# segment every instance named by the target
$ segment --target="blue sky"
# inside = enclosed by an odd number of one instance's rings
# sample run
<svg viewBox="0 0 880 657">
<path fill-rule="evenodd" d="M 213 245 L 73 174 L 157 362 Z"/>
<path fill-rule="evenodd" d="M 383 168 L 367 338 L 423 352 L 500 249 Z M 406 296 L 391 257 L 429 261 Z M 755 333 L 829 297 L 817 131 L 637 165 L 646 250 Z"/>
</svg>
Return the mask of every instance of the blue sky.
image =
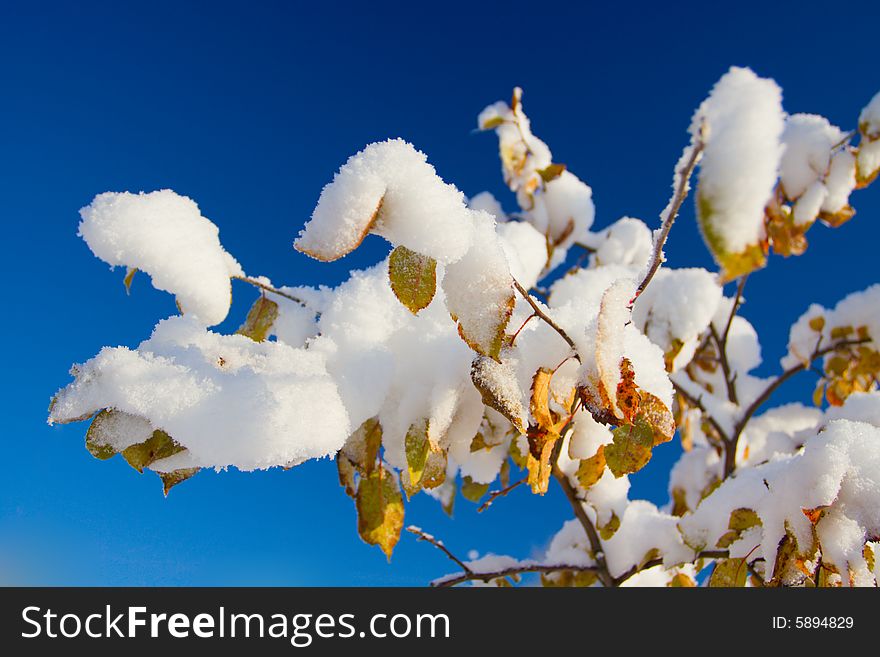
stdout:
<svg viewBox="0 0 880 657">
<path fill-rule="evenodd" d="M 0 198 L 5 246 L 0 282 L 3 357 L 0 480 L 0 584 L 285 584 L 418 585 L 448 570 L 448 563 L 432 549 L 404 536 L 391 563 L 357 538 L 353 505 L 338 487 L 333 462 L 312 462 L 290 471 L 202 473 L 163 498 L 157 477 L 137 474 L 120 459 L 99 463 L 83 449 L 84 424 L 49 428 L 44 421 L 49 397 L 68 381 L 68 366 L 93 356 L 102 345 L 135 345 L 147 337 L 156 321 L 174 312 L 173 299 L 139 278 L 126 298 L 119 271 L 110 272 L 76 236 L 77 211 L 99 192 L 171 188 L 196 200 L 245 269 L 291 285 L 341 282 L 349 270 L 378 261 L 389 247 L 377 238 L 340 262 L 322 265 L 292 251 L 291 242 L 340 163 L 372 140 L 401 136 L 425 151 L 441 175 L 470 195 L 489 188 L 511 209 L 513 200 L 501 181 L 494 136 L 473 133 L 477 111 L 521 85 L 533 127 L 568 167 L 593 186 L 599 228 L 626 214 L 653 223 L 668 199 L 671 169 L 685 143 L 690 114 L 729 65 L 747 65 L 782 85 L 786 110 L 821 113 L 843 128 L 854 128 L 859 110 L 880 87 L 874 33 L 880 10 L 863 3 L 738 3 L 734 6 L 630 3 L 518 3 L 297 3 L 293 2 L 5 3 L 0 4 Z M 744 312 L 763 336 L 766 375 L 776 371 L 790 324 L 813 300 L 826 304 L 876 281 L 880 188 L 855 194 L 856 218 L 838 230 L 814 227 L 807 256 L 787 260 L 777 257 L 750 281 Z M 463 555 L 469 548 L 528 556 L 543 546 L 570 513 L 556 490 L 541 499 L 519 490 L 482 515 L 460 498 L 452 521 L 428 497 L 416 496 L 406 519 L 436 534 Z M 711 266 L 688 206 L 672 232 L 667 252 L 673 266 Z M 672 445 L 658 449 L 648 469 L 634 479 L 633 491 L 662 504 L 666 499 L 665 472 L 678 454 Z M 234 329 L 254 297 L 251 289 L 236 286 L 232 317 L 223 328 Z M 810 394 L 812 383 L 808 376 L 783 390 L 780 401 Z"/>
</svg>

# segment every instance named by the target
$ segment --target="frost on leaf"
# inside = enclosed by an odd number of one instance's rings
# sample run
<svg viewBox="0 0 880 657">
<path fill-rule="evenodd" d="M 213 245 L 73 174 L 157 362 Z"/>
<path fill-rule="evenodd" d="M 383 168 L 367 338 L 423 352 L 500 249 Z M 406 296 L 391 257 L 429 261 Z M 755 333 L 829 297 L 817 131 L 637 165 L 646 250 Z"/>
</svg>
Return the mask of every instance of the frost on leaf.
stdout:
<svg viewBox="0 0 880 657">
<path fill-rule="evenodd" d="M 460 337 L 476 352 L 498 361 L 504 341 L 505 331 L 515 304 L 513 281 L 503 249 L 494 228 L 494 221 L 486 213 L 475 213 L 473 217 L 474 225 L 474 243 L 465 255 L 458 261 L 447 266 L 442 285 L 450 314 L 458 324 Z"/>
<path fill-rule="evenodd" d="M 274 323 L 278 316 L 278 304 L 262 294 L 254 303 L 249 311 L 245 321 L 238 330 L 237 333 L 250 338 L 256 342 L 261 342 L 267 339 L 272 332 Z"/>
<path fill-rule="evenodd" d="M 474 385 L 480 393 L 483 403 L 501 413 L 520 433 L 525 433 L 523 422 L 524 410 L 522 404 L 522 396 L 513 366 L 502 358 L 499 362 L 485 356 L 477 356 L 472 363 L 471 372 L 471 378 Z"/>
<path fill-rule="evenodd" d="M 397 299 L 414 314 L 428 306 L 433 298 L 436 290 L 436 261 L 432 258 L 426 257 L 403 246 L 397 246 L 390 255 L 389 264 L 389 275 L 391 287 Z"/>
<path fill-rule="evenodd" d="M 400 536 L 404 519 L 404 509 L 403 498 L 395 475 L 381 464 L 365 476 L 361 477 L 358 487 L 356 501 L 358 516 L 358 530 L 361 537 L 367 544 L 379 546 L 389 560 Z"/>
<path fill-rule="evenodd" d="M 704 148 L 700 169 L 697 196 L 697 216 L 705 241 L 722 270 L 721 279 L 725 282 L 764 266 L 764 209 L 771 197 L 776 181 L 783 148 L 780 141 L 784 123 L 780 89 L 773 81 L 757 77 L 751 70 L 734 67 L 720 79 L 696 113 L 691 130 L 695 137 L 703 140 Z"/>
</svg>

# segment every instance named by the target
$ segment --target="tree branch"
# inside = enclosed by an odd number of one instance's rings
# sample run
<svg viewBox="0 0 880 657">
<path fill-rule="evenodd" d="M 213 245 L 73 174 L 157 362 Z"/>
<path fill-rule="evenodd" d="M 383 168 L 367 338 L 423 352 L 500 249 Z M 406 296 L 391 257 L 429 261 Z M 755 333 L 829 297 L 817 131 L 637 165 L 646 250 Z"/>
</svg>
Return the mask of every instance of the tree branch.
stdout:
<svg viewBox="0 0 880 657">
<path fill-rule="evenodd" d="M 488 499 L 477 509 L 477 513 L 481 513 L 490 507 L 497 498 L 505 496 L 522 484 L 528 481 L 527 477 L 519 480 L 502 489 L 490 492 Z"/>
<path fill-rule="evenodd" d="M 249 277 L 236 275 L 231 278 L 245 282 L 258 288 L 288 299 L 305 306 L 307 305 L 305 301 L 271 286 L 265 284 L 255 279 Z"/>
<path fill-rule="evenodd" d="M 661 214 L 662 220 L 661 227 L 655 236 L 652 257 L 646 275 L 638 286 L 631 303 L 635 301 L 646 288 L 661 265 L 664 259 L 663 248 L 671 228 L 690 189 L 689 181 L 693 171 L 702 153 L 704 145 L 701 139 L 697 138 L 686 149 L 678 163 L 675 172 L 676 186 L 674 194 L 668 205 Z"/>
<path fill-rule="evenodd" d="M 473 571 L 461 560 L 454 555 L 440 540 L 431 535 L 424 532 L 419 528 L 414 526 L 408 526 L 407 531 L 415 535 L 418 540 L 427 542 L 435 547 L 445 554 L 448 558 L 458 565 L 467 575 L 474 575 Z"/>
<path fill-rule="evenodd" d="M 516 289 L 520 294 L 530 305 L 535 315 L 541 319 L 546 323 L 562 337 L 575 353 L 575 357 L 580 360 L 577 354 L 577 348 L 574 342 L 567 333 L 552 320 L 540 307 L 531 296 L 516 279 L 512 279 Z"/>
<path fill-rule="evenodd" d="M 681 386 L 673 381 L 673 386 L 677 393 L 684 397 L 687 402 L 701 411 L 704 417 L 716 431 L 724 443 L 730 442 L 727 434 L 714 417 L 707 412 L 700 398 L 696 398 L 688 392 Z"/>
<path fill-rule="evenodd" d="M 799 372 L 809 369 L 815 360 L 842 347 L 853 346 L 870 342 L 872 338 L 861 338 L 863 339 L 843 340 L 822 349 L 815 349 L 808 362 L 799 364 L 785 371 L 772 381 L 746 409 L 742 417 L 735 427 L 727 446 L 725 457 L 724 476 L 725 478 L 731 474 L 736 467 L 735 457 L 739 439 L 747 424 L 757 411 L 783 383 Z"/>
<path fill-rule="evenodd" d="M 430 582 L 432 587 L 442 588 L 451 587 L 464 582 L 477 580 L 487 582 L 493 579 L 526 573 L 550 573 L 563 571 L 588 572 L 598 574 L 595 567 L 589 567 L 565 564 L 545 564 L 526 562 L 509 568 L 488 572 L 470 572 L 450 575 Z"/>
</svg>

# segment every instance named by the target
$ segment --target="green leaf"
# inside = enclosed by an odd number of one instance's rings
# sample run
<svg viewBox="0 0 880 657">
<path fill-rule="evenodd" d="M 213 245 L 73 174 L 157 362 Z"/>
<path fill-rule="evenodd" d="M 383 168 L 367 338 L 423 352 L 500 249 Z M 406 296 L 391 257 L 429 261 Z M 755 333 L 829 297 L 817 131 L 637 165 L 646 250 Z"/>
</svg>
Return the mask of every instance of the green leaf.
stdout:
<svg viewBox="0 0 880 657">
<path fill-rule="evenodd" d="M 537 170 L 537 172 L 545 183 L 549 183 L 559 177 L 566 169 L 566 164 L 558 164 L 552 163 L 543 169 Z"/>
<path fill-rule="evenodd" d="M 105 442 L 101 436 L 104 427 L 107 423 L 112 421 L 112 416 L 116 411 L 109 409 L 104 409 L 95 416 L 87 431 L 85 443 L 88 451 L 96 458 L 100 460 L 106 460 L 114 456 L 117 452 L 113 447 Z"/>
<path fill-rule="evenodd" d="M 361 477 L 357 491 L 356 504 L 358 515 L 358 533 L 367 544 L 379 546 L 389 560 L 399 539 L 404 519 L 404 510 L 403 499 L 398 482 L 397 477 L 380 464 L 367 475 Z"/>
<path fill-rule="evenodd" d="M 341 451 L 361 474 L 369 474 L 375 468 L 382 441 L 382 428 L 378 418 L 372 418 L 363 422 L 361 426 L 349 437 Z"/>
<path fill-rule="evenodd" d="M 432 258 L 422 255 L 403 246 L 397 246 L 391 253 L 389 261 L 389 275 L 391 287 L 398 300 L 414 314 L 428 306 L 435 295 L 436 289 L 436 261 Z"/>
<path fill-rule="evenodd" d="M 166 473 L 158 473 L 163 484 L 164 495 L 167 497 L 169 492 L 173 487 L 195 475 L 201 468 L 185 468 Z"/>
<path fill-rule="evenodd" d="M 128 464 L 139 472 L 143 472 L 144 468 L 159 460 L 172 456 L 185 450 L 185 448 L 174 441 L 168 434 L 161 430 L 156 430 L 146 442 L 130 446 L 121 452 Z"/>
<path fill-rule="evenodd" d="M 620 518 L 612 511 L 611 517 L 608 522 L 604 525 L 597 527 L 599 531 L 600 537 L 604 540 L 610 540 L 619 528 L 620 526 Z"/>
<path fill-rule="evenodd" d="M 604 446 L 605 459 L 609 468 L 616 478 L 636 472 L 646 465 L 651 457 L 651 451 L 654 444 L 654 430 L 642 415 L 635 418 L 634 424 L 620 426 L 613 431 L 613 443 Z"/>
<path fill-rule="evenodd" d="M 488 492 L 489 484 L 482 484 L 474 482 L 469 476 L 463 476 L 461 483 L 461 491 L 463 496 L 470 501 L 475 503 L 479 502 L 484 495 Z"/>
<path fill-rule="evenodd" d="M 126 272 L 123 282 L 127 295 L 129 295 L 132 282 L 135 274 L 137 273 L 138 269 L 129 267 Z"/>
<path fill-rule="evenodd" d="M 744 558 L 735 558 L 733 559 L 723 559 L 716 562 L 714 569 L 708 583 L 709 587 L 744 587 L 747 579 L 748 571 Z"/>
<path fill-rule="evenodd" d="M 250 338 L 256 342 L 261 342 L 267 339 L 278 316 L 278 304 L 264 296 L 262 294 L 254 303 L 249 311 L 245 321 L 238 330 L 237 333 Z"/>
<path fill-rule="evenodd" d="M 411 426 L 405 438 L 405 450 L 409 480 L 408 485 L 414 491 L 418 491 L 428 458 L 430 443 L 428 436 L 428 420 L 423 420 Z"/>
</svg>

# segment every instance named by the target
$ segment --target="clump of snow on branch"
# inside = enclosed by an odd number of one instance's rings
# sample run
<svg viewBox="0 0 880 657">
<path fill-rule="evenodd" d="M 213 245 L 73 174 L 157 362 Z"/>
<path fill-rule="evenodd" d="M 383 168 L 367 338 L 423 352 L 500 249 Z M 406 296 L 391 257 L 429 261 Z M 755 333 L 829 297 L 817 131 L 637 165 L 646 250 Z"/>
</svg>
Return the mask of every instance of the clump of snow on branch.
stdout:
<svg viewBox="0 0 880 657">
<path fill-rule="evenodd" d="M 218 227 L 203 216 L 195 202 L 170 190 L 162 190 L 150 193 L 106 193 L 96 196 L 92 203 L 80 210 L 79 234 L 96 256 L 112 266 L 123 266 L 145 272 L 150 275 L 154 287 L 174 294 L 183 311 L 197 317 L 207 326 L 218 324 L 225 319 L 231 302 L 230 277 L 243 274 L 239 265 L 220 245 Z"/>
</svg>

